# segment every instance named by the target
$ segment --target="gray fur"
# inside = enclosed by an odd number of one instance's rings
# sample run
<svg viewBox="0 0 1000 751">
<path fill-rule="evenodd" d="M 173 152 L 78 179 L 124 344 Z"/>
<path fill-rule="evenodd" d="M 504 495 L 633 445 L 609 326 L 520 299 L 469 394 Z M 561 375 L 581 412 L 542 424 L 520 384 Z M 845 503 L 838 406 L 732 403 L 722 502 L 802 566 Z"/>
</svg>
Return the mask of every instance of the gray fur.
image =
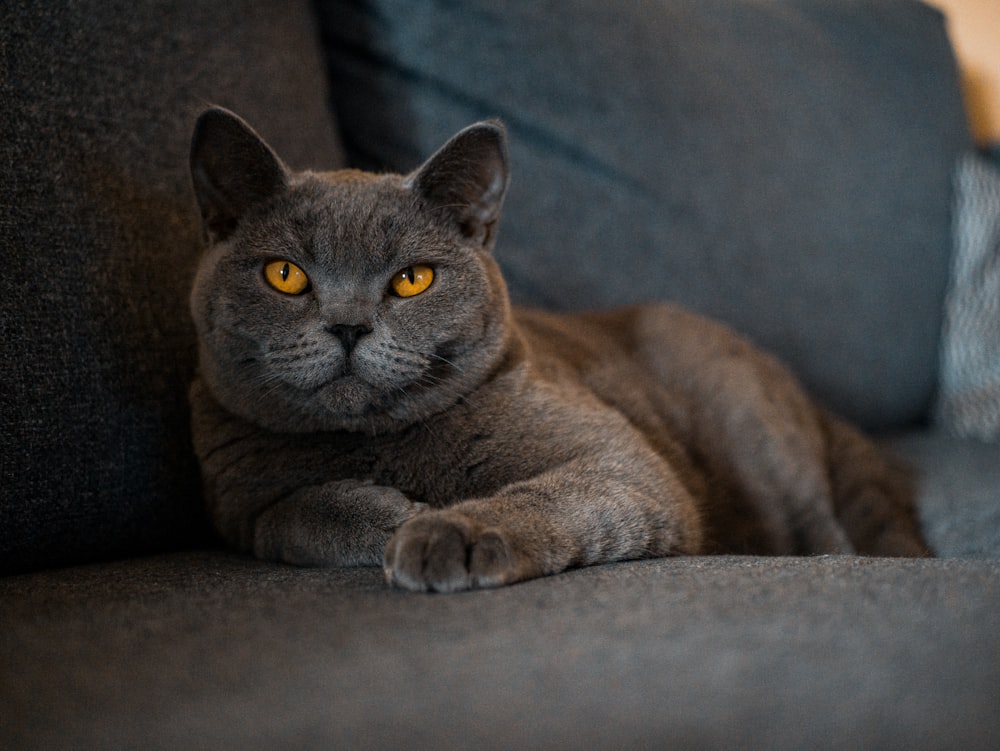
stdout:
<svg viewBox="0 0 1000 751">
<path fill-rule="evenodd" d="M 294 172 L 237 116 L 214 107 L 201 116 L 192 141 L 192 173 L 209 243 L 190 300 L 200 340 L 200 371 L 191 389 L 194 436 L 210 509 L 218 530 L 232 545 L 265 558 L 309 565 L 383 565 L 389 582 L 408 589 L 446 591 L 500 585 L 588 564 L 631 558 L 728 551 L 779 554 L 850 553 L 925 555 L 906 477 L 855 430 L 814 406 L 784 368 L 721 325 L 665 304 L 598 314 L 561 315 L 511 308 L 492 250 L 508 177 L 505 132 L 498 122 L 479 123 L 460 132 L 411 176 Z M 288 296 L 268 287 L 261 269 L 274 258 L 291 261 L 307 272 L 311 285 L 303 295 Z M 418 263 L 435 268 L 435 282 L 422 294 L 404 299 L 387 293 L 391 276 Z"/>
</svg>

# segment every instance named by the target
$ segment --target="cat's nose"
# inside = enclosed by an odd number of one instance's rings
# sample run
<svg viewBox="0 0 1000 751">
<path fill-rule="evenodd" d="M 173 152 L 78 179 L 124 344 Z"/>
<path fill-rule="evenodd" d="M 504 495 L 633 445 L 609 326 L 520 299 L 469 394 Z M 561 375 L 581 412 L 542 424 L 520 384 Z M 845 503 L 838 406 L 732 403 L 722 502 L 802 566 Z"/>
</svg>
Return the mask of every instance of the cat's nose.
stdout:
<svg viewBox="0 0 1000 751">
<path fill-rule="evenodd" d="M 328 331 L 340 340 L 345 351 L 348 356 L 355 346 L 358 340 L 372 331 L 371 327 L 363 324 L 359 325 L 337 324 L 327 327 Z"/>
</svg>

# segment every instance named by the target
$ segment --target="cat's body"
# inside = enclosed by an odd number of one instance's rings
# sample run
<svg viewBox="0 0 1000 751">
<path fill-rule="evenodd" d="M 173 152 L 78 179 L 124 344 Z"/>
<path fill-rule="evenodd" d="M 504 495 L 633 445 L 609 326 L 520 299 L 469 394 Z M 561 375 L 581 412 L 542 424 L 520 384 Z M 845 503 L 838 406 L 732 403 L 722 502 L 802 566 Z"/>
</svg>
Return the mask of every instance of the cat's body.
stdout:
<svg viewBox="0 0 1000 751">
<path fill-rule="evenodd" d="M 201 118 L 192 148 L 192 171 L 211 242 L 196 281 L 191 303 L 201 342 L 201 370 L 191 392 L 195 440 L 214 523 L 229 542 L 258 556 L 303 564 L 384 565 L 389 581 L 408 588 L 445 591 L 502 584 L 594 563 L 631 558 L 711 552 L 925 554 L 906 478 L 855 430 L 813 405 L 784 368 L 725 327 L 666 304 L 571 316 L 512 309 L 491 252 L 508 174 L 503 129 L 492 123 L 465 129 L 411 176 L 291 173 L 242 121 L 218 109 Z"/>
</svg>

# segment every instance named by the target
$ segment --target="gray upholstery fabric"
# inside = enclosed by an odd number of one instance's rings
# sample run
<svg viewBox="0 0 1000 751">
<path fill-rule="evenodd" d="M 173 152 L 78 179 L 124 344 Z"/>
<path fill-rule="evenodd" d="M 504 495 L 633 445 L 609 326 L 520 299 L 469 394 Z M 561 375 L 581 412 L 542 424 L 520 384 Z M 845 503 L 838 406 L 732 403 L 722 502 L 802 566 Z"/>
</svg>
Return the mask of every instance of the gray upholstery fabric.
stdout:
<svg viewBox="0 0 1000 751">
<path fill-rule="evenodd" d="M 922 468 L 920 507 L 929 540 L 942 558 L 926 560 L 716 557 L 665 559 L 584 569 L 503 589 L 449 596 L 415 595 L 388 588 L 377 569 L 297 569 L 224 553 L 186 553 L 0 578 L 0 749 L 205 748 L 275 749 L 392 748 L 907 749 L 996 749 L 1000 737 L 1000 447 L 921 432 L 896 437 L 889 444 L 901 457 Z"/>
<path fill-rule="evenodd" d="M 512 135 L 513 180 L 497 251 L 517 299 L 552 307 L 598 307 L 639 300 L 671 298 L 732 323 L 787 359 L 826 404 L 871 428 L 899 426 L 927 417 L 937 374 L 937 339 L 949 257 L 949 173 L 956 157 L 969 144 L 952 57 L 942 19 L 936 11 L 911 0 L 792 1 L 722 0 L 618 4 L 595 0 L 572 3 L 471 1 L 410 3 L 402 0 L 320 1 L 336 107 L 347 154 L 361 165 L 409 169 L 453 132 L 477 118 L 503 117 Z"/>
<path fill-rule="evenodd" d="M 940 430 L 911 432 L 885 441 L 885 446 L 915 469 L 918 481 L 920 517 L 929 543 L 937 555 L 952 557 L 1000 557 L 1000 445 L 971 439 L 957 439 Z"/>
<path fill-rule="evenodd" d="M 0 399 L 0 571 L 108 557 L 189 543 L 204 537 L 197 471 L 189 443 L 186 391 L 194 363 L 194 338 L 185 303 L 201 236 L 187 172 L 188 144 L 196 113 L 213 101 L 235 109 L 254 122 L 296 166 L 338 164 L 339 149 L 324 101 L 326 89 L 308 3 L 241 2 L 108 2 L 42 3 L 12 0 L 0 12 L 0 165 Z"/>
<path fill-rule="evenodd" d="M 1000 738 L 1000 562 L 963 560 L 689 558 L 604 566 L 497 590 L 453 596 L 414 595 L 388 589 L 375 569 L 328 571 L 293 569 L 223 554 L 201 552 L 0 579 L 0 747 L 15 749 L 158 749 L 509 748 L 858 749 L 995 749 Z"/>
</svg>

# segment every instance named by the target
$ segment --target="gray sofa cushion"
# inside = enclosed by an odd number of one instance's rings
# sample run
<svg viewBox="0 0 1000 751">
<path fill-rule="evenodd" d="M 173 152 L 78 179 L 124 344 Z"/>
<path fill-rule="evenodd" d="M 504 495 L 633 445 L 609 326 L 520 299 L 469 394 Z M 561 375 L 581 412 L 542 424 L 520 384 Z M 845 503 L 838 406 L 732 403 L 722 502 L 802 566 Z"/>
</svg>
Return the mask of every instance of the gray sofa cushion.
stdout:
<svg viewBox="0 0 1000 751">
<path fill-rule="evenodd" d="M 987 557 L 1000 558 L 1000 445 L 971 439 L 958 439 L 940 430 L 909 432 L 885 441 L 886 447 L 912 467 L 918 480 L 918 504 L 922 525 L 928 542 L 935 554 L 944 557 Z"/>
<path fill-rule="evenodd" d="M 243 112 L 297 166 L 338 164 L 338 150 L 324 100 L 326 88 L 308 3 L 97 2 L 43 3 L 16 0 L 5 3 L 0 24 L 0 165 L 0 437 L 0 572 L 190 543 L 204 536 L 197 470 L 189 444 L 186 390 L 194 365 L 194 338 L 185 303 L 201 232 L 187 174 L 188 143 L 196 114 L 213 101 Z"/>
<path fill-rule="evenodd" d="M 183 553 L 0 578 L 0 749 L 335 748 L 580 748 L 953 749 L 993 751 L 1000 736 L 997 690 L 1000 679 L 1000 446 L 952 439 L 939 433 L 919 432 L 896 437 L 890 447 L 923 470 L 919 505 L 929 540 L 941 559 L 692 557 L 626 563 L 583 569 L 502 589 L 446 596 L 420 595 L 390 589 L 377 569 L 306 569 L 272 564 L 229 553 Z"/>
<path fill-rule="evenodd" d="M 350 158 L 362 165 L 408 170 L 453 132 L 476 119 L 499 115 L 512 131 L 513 180 L 497 251 L 517 300 L 563 308 L 599 307 L 655 298 L 672 298 L 736 325 L 791 363 L 814 392 L 833 408 L 871 428 L 905 425 L 926 418 L 935 385 L 941 312 L 949 259 L 949 173 L 956 157 L 969 143 L 952 56 L 940 13 L 909 0 L 676 1 L 624 5 L 595 0 L 566 4 L 482 1 L 409 3 L 402 0 L 320 1 L 337 115 Z"/>
<path fill-rule="evenodd" d="M 997 689 L 1000 684 L 1000 560 L 897 560 L 836 557 L 767 559 L 719 557 L 656 560 L 592 568 L 500 589 L 449 596 L 418 595 L 387 589 L 377 569 L 331 571 L 295 569 L 228 554 L 175 555 L 0 579 L 0 707 L 0 747 L 15 749 L 335 749 L 346 748 L 485 749 L 879 749 L 993 751 L 1000 736 Z"/>
</svg>

